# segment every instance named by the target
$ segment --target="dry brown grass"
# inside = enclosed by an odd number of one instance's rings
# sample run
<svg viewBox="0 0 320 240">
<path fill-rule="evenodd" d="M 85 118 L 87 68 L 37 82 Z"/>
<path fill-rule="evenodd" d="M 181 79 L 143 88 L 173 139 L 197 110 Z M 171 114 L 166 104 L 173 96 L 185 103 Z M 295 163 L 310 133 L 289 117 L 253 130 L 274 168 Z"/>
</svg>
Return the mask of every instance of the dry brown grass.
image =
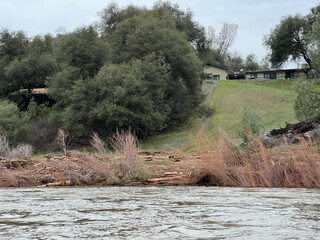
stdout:
<svg viewBox="0 0 320 240">
<path fill-rule="evenodd" d="M 113 171 L 113 175 L 117 182 L 124 183 L 129 182 L 133 180 L 142 180 L 148 178 L 147 174 L 142 166 L 140 157 L 139 156 L 139 150 L 137 145 L 138 141 L 137 137 L 132 133 L 130 129 L 126 131 L 116 132 L 111 139 L 110 144 L 115 149 L 116 155 L 110 163 Z"/>
<path fill-rule="evenodd" d="M 15 187 L 45 185 L 56 182 L 55 186 L 64 186 L 64 183 L 68 182 L 68 185 L 98 185 L 121 184 L 129 183 L 133 181 L 146 180 L 149 176 L 142 166 L 137 145 L 137 137 L 129 131 L 125 132 L 118 132 L 111 138 L 111 143 L 115 150 L 115 153 L 108 151 L 104 142 L 100 140 L 97 134 L 94 135 L 92 140 L 93 146 L 99 150 L 100 154 L 89 154 L 73 151 L 67 151 L 67 145 L 65 139 L 66 135 L 63 133 L 59 139 L 64 152 L 64 156 L 53 156 L 49 154 L 40 159 L 22 158 L 9 160 L 4 160 L 0 161 L 0 187 Z"/>
<path fill-rule="evenodd" d="M 25 144 L 20 144 L 15 147 L 10 147 L 8 139 L 4 136 L 0 134 L 0 160 L 5 159 L 11 159 L 29 156 L 31 156 L 33 150 L 31 145 Z"/>
<path fill-rule="evenodd" d="M 0 168 L 0 187 L 15 187 L 19 185 L 16 176 L 11 171 L 6 168 Z"/>
<path fill-rule="evenodd" d="M 111 172 L 111 176 L 108 180 L 109 184 L 122 184 L 127 183 L 138 180 L 143 180 L 149 177 L 142 165 L 141 160 L 139 154 L 139 150 L 137 145 L 138 141 L 137 137 L 130 130 L 124 131 L 118 131 L 111 137 L 109 145 L 114 149 L 115 153 L 108 151 L 107 144 L 101 139 L 97 133 L 92 134 L 91 144 L 97 151 L 102 158 L 106 159 L 109 165 Z"/>
<path fill-rule="evenodd" d="M 66 156 L 54 157 L 47 154 L 45 159 L 34 160 L 30 159 L 17 159 L 0 161 L 0 187 L 19 187 L 43 185 L 50 183 L 68 181 L 73 185 L 88 185 L 107 184 L 107 179 L 110 178 L 110 168 L 106 161 L 102 160 L 96 156 L 78 152 L 70 151 Z"/>
<path fill-rule="evenodd" d="M 108 150 L 106 144 L 99 136 L 97 132 L 94 132 L 92 136 L 92 138 L 90 142 L 93 148 L 96 149 L 101 156 L 106 156 L 108 154 Z"/>
<path fill-rule="evenodd" d="M 71 135 L 70 137 L 68 133 L 61 129 L 58 129 L 58 133 L 56 138 L 56 142 L 57 144 L 61 149 L 64 153 L 66 155 L 67 155 L 67 151 L 70 146 L 71 140 L 72 142 L 72 138 Z"/>
<path fill-rule="evenodd" d="M 286 144 L 276 149 L 272 149 L 266 148 L 260 139 L 249 135 L 250 143 L 247 147 L 241 147 L 233 142 L 230 136 L 224 133 L 218 144 L 213 145 L 209 137 L 202 137 L 206 134 L 201 134 L 203 136 L 197 140 L 209 150 L 203 155 L 204 161 L 206 172 L 202 172 L 197 178 L 197 182 L 220 186 L 253 187 L 295 187 L 320 188 L 320 155 L 318 149 L 311 140 L 300 139 L 300 144 L 294 145 L 290 145 Z"/>
</svg>

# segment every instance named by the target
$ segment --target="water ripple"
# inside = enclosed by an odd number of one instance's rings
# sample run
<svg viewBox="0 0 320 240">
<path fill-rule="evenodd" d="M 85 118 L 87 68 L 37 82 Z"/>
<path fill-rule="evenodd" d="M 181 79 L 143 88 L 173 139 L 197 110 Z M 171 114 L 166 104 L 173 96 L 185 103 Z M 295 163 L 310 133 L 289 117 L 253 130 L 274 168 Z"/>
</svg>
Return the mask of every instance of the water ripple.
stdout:
<svg viewBox="0 0 320 240">
<path fill-rule="evenodd" d="M 269 189 L 253 188 L 249 189 L 235 188 L 200 187 L 101 187 L 94 188 L 6 189 L 0 189 L 0 239 L 124 239 L 294 239 L 298 237 L 302 239 L 317 239 L 320 234 L 320 191 L 313 189 Z"/>
</svg>

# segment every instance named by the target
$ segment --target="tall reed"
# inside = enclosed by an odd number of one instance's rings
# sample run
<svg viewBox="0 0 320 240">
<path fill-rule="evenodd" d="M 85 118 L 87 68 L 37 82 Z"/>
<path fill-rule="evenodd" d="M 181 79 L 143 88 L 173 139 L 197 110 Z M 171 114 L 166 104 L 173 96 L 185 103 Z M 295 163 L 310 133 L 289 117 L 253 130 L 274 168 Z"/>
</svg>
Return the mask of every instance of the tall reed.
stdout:
<svg viewBox="0 0 320 240">
<path fill-rule="evenodd" d="M 320 155 L 318 150 L 314 143 L 310 140 L 300 139 L 300 143 L 296 145 L 285 144 L 280 147 L 271 149 L 266 147 L 263 143 L 260 138 L 252 136 L 252 134 L 248 134 L 249 142 L 247 146 L 240 146 L 234 143 L 230 136 L 224 133 L 217 144 L 212 144 L 209 137 L 202 137 L 197 139 L 210 151 L 203 152 L 204 164 L 207 171 L 198 177 L 198 182 L 203 182 L 202 178 L 206 178 L 206 184 L 222 186 L 247 187 L 293 187 L 320 188 Z"/>
</svg>

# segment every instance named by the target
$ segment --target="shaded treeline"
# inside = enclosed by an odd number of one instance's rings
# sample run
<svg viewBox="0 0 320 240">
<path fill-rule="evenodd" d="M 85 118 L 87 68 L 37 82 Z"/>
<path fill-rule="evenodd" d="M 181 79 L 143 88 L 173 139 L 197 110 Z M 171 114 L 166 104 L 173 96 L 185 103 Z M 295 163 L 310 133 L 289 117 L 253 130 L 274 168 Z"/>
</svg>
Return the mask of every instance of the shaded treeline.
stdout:
<svg viewBox="0 0 320 240">
<path fill-rule="evenodd" d="M 194 21 L 191 12 L 182 10 L 176 5 L 166 2 L 158 2 L 150 9 L 132 6 L 121 9 L 115 4 L 111 4 L 100 12 L 100 20 L 99 24 L 79 28 L 70 33 L 60 32 L 56 36 L 48 35 L 29 38 L 23 31 L 11 31 L 3 28 L 0 34 L 0 95 L 3 100 L 0 103 L 0 134 L 5 135 L 13 145 L 23 142 L 30 143 L 38 149 L 46 149 L 54 140 L 59 127 L 73 135 L 77 142 L 86 141 L 94 131 L 105 137 L 110 136 L 118 129 L 131 129 L 141 138 L 159 133 L 184 122 L 201 100 L 201 66 L 200 55 L 210 50 L 207 42 L 204 28 Z M 32 94 L 34 88 L 48 88 L 48 96 Z M 20 108 L 20 112 L 15 106 L 20 102 Z M 16 93 L 23 88 L 27 91 Z M 9 102 L 4 99 L 13 100 Z"/>
</svg>

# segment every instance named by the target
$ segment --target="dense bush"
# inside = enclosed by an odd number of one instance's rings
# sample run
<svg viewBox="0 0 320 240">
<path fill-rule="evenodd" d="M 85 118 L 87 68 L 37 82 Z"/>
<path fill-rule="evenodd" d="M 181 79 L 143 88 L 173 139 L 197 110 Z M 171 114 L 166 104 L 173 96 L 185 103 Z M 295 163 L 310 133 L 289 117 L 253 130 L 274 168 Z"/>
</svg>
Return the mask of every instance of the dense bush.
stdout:
<svg viewBox="0 0 320 240">
<path fill-rule="evenodd" d="M 81 27 L 70 33 L 60 33 L 55 37 L 48 35 L 29 38 L 22 32 L 0 31 L 0 97 L 7 96 L 22 88 L 28 89 L 23 96 L 25 104 L 30 102 L 26 115 L 7 102 L 0 108 L 4 113 L 0 118 L 0 134 L 5 134 L 14 145 L 22 141 L 30 141 L 37 151 L 48 148 L 53 141 L 60 127 L 81 140 L 97 131 L 102 137 L 111 136 L 119 129 L 133 129 L 139 138 L 153 135 L 184 122 L 201 101 L 201 82 L 200 77 L 202 70 L 201 63 L 197 55 L 200 46 L 205 37 L 204 28 L 192 20 L 192 12 L 180 10 L 178 6 L 167 3 L 158 2 L 151 10 L 132 6 L 122 9 L 112 4 L 101 13 L 100 32 L 96 26 Z M 31 101 L 33 88 L 48 87 L 50 104 Z"/>
<path fill-rule="evenodd" d="M 313 80 L 305 80 L 305 81 L 298 82 L 296 86 L 297 98 L 296 98 L 294 107 L 296 115 L 298 120 L 307 120 L 319 118 L 320 114 L 319 95 L 317 91 L 315 91 L 315 87 L 317 87 L 317 81 Z"/>
<path fill-rule="evenodd" d="M 51 150 L 56 149 L 55 139 L 59 129 L 62 125 L 61 110 L 56 106 L 50 107 L 46 104 L 37 105 L 35 101 L 32 100 L 29 105 L 26 114 L 28 115 L 30 124 L 29 142 L 31 143 L 35 151 L 47 150 Z"/>
<path fill-rule="evenodd" d="M 164 71 L 162 67 L 157 65 L 154 61 L 155 56 L 151 56 L 144 61 L 138 60 L 133 60 L 129 63 L 117 64 L 111 64 L 104 66 L 95 79 L 88 81 L 80 80 L 76 82 L 69 94 L 69 104 L 64 113 L 64 122 L 68 129 L 81 135 L 90 133 L 92 130 L 110 134 L 116 129 L 129 128 L 131 125 L 140 136 L 152 134 L 165 128 L 168 121 L 168 117 L 170 113 L 170 102 L 166 102 L 167 95 L 166 91 L 170 76 Z"/>
<path fill-rule="evenodd" d="M 13 145 L 17 145 L 19 143 L 26 143 L 30 140 L 28 138 L 30 129 L 30 125 L 27 114 L 21 113 L 16 105 L 5 100 L 4 101 L 0 101 L 0 134 L 6 136 L 11 144 Z"/>
<path fill-rule="evenodd" d="M 85 69 L 96 62 L 92 57 L 85 58 L 75 52 L 74 48 L 69 47 L 68 40 L 78 36 L 78 32 L 62 41 L 59 53 L 61 60 L 65 64 L 60 72 L 48 80 L 49 92 L 50 96 L 56 100 L 58 105 L 63 108 L 63 121 L 65 129 L 78 137 L 90 135 L 93 130 L 103 135 L 111 135 L 118 129 L 127 129 L 131 127 L 139 137 L 143 137 L 155 134 L 184 121 L 201 100 L 200 82 L 201 65 L 194 50 L 188 42 L 184 33 L 177 29 L 175 19 L 168 9 L 149 10 L 141 9 L 117 21 L 115 29 L 109 29 L 107 40 L 111 50 L 110 60 L 95 74 Z M 86 52 L 97 49 L 92 47 L 85 49 L 85 41 L 78 47 Z M 87 31 L 81 32 L 87 37 Z M 78 44 L 82 41 L 78 40 L 74 44 Z M 74 54 L 75 58 L 69 58 Z M 101 62 L 98 57 L 99 63 L 101 67 Z"/>
<path fill-rule="evenodd" d="M 249 107 L 245 106 L 242 112 L 241 126 L 239 130 L 239 134 L 242 139 L 246 142 L 248 141 L 248 135 L 249 133 L 255 135 L 256 135 L 260 134 L 263 129 L 264 124 L 263 121 L 260 116 L 253 112 Z"/>
</svg>

